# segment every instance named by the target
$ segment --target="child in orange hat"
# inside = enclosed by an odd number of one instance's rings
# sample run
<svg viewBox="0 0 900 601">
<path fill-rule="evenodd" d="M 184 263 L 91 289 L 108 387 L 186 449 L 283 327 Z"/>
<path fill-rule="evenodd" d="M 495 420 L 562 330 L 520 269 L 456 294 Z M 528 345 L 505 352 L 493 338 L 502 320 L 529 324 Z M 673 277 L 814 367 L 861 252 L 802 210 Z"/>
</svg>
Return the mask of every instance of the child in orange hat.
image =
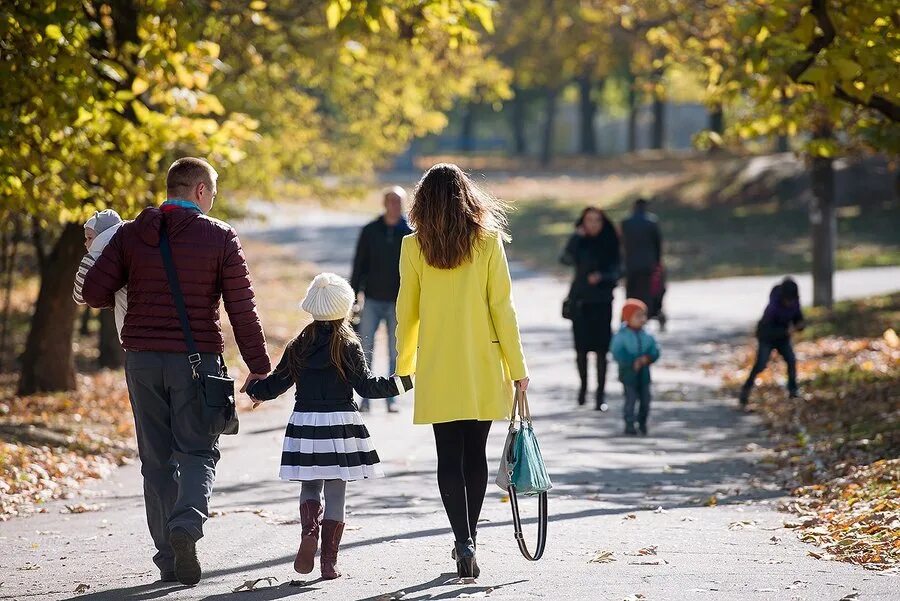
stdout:
<svg viewBox="0 0 900 601">
<path fill-rule="evenodd" d="M 636 435 L 634 410 L 635 404 L 639 404 L 637 419 L 638 429 L 642 435 L 647 435 L 647 422 L 651 397 L 650 365 L 660 357 L 659 347 L 654 337 L 644 329 L 648 317 L 647 306 L 639 299 L 627 299 L 622 310 L 622 325 L 613 338 L 611 344 L 611 352 L 619 367 L 619 380 L 623 383 L 625 398 L 624 418 L 625 422 L 625 434 Z"/>
</svg>

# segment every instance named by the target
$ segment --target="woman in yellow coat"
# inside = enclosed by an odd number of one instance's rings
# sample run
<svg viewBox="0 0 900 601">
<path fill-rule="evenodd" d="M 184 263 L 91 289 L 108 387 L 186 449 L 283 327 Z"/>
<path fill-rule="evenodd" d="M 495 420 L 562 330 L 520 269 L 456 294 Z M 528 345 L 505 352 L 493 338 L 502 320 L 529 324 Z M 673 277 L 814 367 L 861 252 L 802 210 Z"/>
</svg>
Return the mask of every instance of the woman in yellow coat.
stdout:
<svg viewBox="0 0 900 601">
<path fill-rule="evenodd" d="M 507 241 L 505 205 L 482 191 L 454 164 L 438 164 L 427 171 L 417 186 L 409 216 L 416 232 L 403 239 L 400 262 L 401 285 L 397 302 L 397 374 L 416 376 L 414 423 L 433 425 L 438 461 L 438 484 L 455 539 L 455 553 L 459 577 L 478 576 L 475 556 L 476 527 L 486 491 L 488 472 L 485 449 L 492 420 L 508 419 L 512 404 L 514 382 L 522 391 L 528 387 L 528 375 L 511 294 L 511 282 L 503 242 Z"/>
</svg>

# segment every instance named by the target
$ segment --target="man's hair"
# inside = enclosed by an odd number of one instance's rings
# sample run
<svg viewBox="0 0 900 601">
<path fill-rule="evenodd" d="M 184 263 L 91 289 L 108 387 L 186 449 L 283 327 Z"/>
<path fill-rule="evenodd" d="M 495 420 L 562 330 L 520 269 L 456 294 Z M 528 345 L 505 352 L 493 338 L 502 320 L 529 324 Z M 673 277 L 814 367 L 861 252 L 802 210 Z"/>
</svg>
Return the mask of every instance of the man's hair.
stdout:
<svg viewBox="0 0 900 601">
<path fill-rule="evenodd" d="M 647 199 L 643 197 L 638 197 L 634 202 L 634 207 L 637 209 L 642 210 L 646 209 L 649 203 Z"/>
<path fill-rule="evenodd" d="M 206 161 L 200 158 L 192 157 L 183 157 L 175 161 L 170 167 L 167 174 L 167 195 L 172 196 L 188 195 L 198 184 L 203 183 L 212 188 L 217 180 L 218 175 L 214 168 Z"/>
</svg>

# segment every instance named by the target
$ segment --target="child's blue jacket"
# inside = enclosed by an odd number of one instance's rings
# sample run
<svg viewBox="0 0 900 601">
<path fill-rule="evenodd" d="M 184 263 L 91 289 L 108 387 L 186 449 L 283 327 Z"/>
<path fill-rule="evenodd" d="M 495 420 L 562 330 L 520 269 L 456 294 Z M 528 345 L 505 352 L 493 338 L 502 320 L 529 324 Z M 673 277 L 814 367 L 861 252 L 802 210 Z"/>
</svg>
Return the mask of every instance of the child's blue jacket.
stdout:
<svg viewBox="0 0 900 601">
<path fill-rule="evenodd" d="M 645 354 L 650 357 L 651 362 L 655 362 L 660 357 L 660 349 L 654 337 L 643 329 L 635 330 L 623 323 L 619 330 L 614 336 L 611 342 L 611 352 L 619 367 L 619 379 L 623 384 L 630 385 L 645 384 L 651 382 L 649 365 L 643 367 L 636 373 L 633 368 L 634 361 Z"/>
</svg>

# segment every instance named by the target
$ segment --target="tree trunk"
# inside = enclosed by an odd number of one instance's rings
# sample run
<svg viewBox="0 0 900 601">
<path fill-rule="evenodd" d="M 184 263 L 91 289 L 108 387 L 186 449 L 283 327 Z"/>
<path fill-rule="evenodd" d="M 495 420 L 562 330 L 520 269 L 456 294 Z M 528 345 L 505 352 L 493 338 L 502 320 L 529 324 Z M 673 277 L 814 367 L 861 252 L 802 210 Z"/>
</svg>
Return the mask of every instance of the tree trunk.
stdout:
<svg viewBox="0 0 900 601">
<path fill-rule="evenodd" d="M 836 214 L 834 205 L 835 189 L 835 178 L 832 157 L 816 157 L 812 159 L 811 173 L 813 196 L 810 202 L 810 217 L 812 245 L 813 305 L 831 308 L 834 300 L 833 289 L 834 262 L 837 233 Z M 831 138 L 833 134 L 829 125 L 823 125 L 816 133 L 816 138 Z"/>
<path fill-rule="evenodd" d="M 557 104 L 559 90 L 556 88 L 549 88 L 546 90 L 545 103 L 545 110 L 542 137 L 541 152 L 540 157 L 541 165 L 545 166 L 549 165 L 552 159 L 553 152 L 554 134 Z"/>
<path fill-rule="evenodd" d="M 459 150 L 462 152 L 473 152 L 475 144 L 474 136 L 475 114 L 475 104 L 471 102 L 467 102 L 463 108 L 461 128 L 459 142 Z"/>
<path fill-rule="evenodd" d="M 5 369 L 4 361 L 7 351 L 9 324 L 9 319 L 11 308 L 11 298 L 13 283 L 13 275 L 16 265 L 18 245 L 21 237 L 21 219 L 15 215 L 12 219 L 11 227 L 4 228 L 3 252 L 2 275 L 4 279 L 4 300 L 2 316 L 0 320 L 0 373 Z"/>
<path fill-rule="evenodd" d="M 592 79 L 589 75 L 583 75 L 577 79 L 579 90 L 579 126 L 580 132 L 579 141 L 580 153 L 586 155 L 596 155 L 597 151 L 596 136 L 594 124 L 598 106 L 596 101 L 592 95 L 594 88 L 594 83 Z"/>
<path fill-rule="evenodd" d="M 72 297 L 73 281 L 84 250 L 83 241 L 84 231 L 81 223 L 68 223 L 64 227 L 50 254 L 44 258 L 42 249 L 37 253 L 41 259 L 41 285 L 22 359 L 22 368 L 18 389 L 20 396 L 43 391 L 73 390 L 76 386 L 72 344 L 77 306 Z"/>
<path fill-rule="evenodd" d="M 665 144 L 665 101 L 658 93 L 654 93 L 652 106 L 653 120 L 651 135 L 651 148 L 655 150 L 660 150 L 664 148 Z"/>
<path fill-rule="evenodd" d="M 790 149 L 788 136 L 784 133 L 780 133 L 777 137 L 776 142 L 776 151 L 780 153 L 789 152 Z M 789 101 L 785 95 L 784 91 L 783 89 L 780 100 L 780 104 L 783 108 L 785 114 Z"/>
<path fill-rule="evenodd" d="M 527 143 L 527 139 L 525 131 L 527 104 L 524 91 L 521 87 L 513 87 L 514 97 L 512 102 L 511 123 L 514 142 L 514 154 L 517 156 L 524 156 L 528 153 Z"/>
<path fill-rule="evenodd" d="M 99 334 L 99 355 L 98 362 L 99 366 L 105 368 L 116 369 L 124 367 L 124 363 L 125 355 L 120 342 L 116 326 L 114 309 L 105 309 L 100 311 L 99 319 L 100 323 Z"/>
<path fill-rule="evenodd" d="M 723 109 L 721 104 L 717 104 L 710 108 L 708 118 L 709 116 L 708 129 L 720 135 L 724 134 L 724 118 Z"/>
<path fill-rule="evenodd" d="M 636 86 L 636 80 L 633 74 L 629 72 L 627 77 L 628 91 L 628 109 L 627 132 L 627 151 L 631 153 L 635 152 L 638 148 L 637 141 L 637 124 L 638 96 Z"/>
<path fill-rule="evenodd" d="M 79 330 L 79 336 L 86 337 L 90 335 L 91 331 L 92 309 L 86 306 L 81 311 Z"/>
</svg>

